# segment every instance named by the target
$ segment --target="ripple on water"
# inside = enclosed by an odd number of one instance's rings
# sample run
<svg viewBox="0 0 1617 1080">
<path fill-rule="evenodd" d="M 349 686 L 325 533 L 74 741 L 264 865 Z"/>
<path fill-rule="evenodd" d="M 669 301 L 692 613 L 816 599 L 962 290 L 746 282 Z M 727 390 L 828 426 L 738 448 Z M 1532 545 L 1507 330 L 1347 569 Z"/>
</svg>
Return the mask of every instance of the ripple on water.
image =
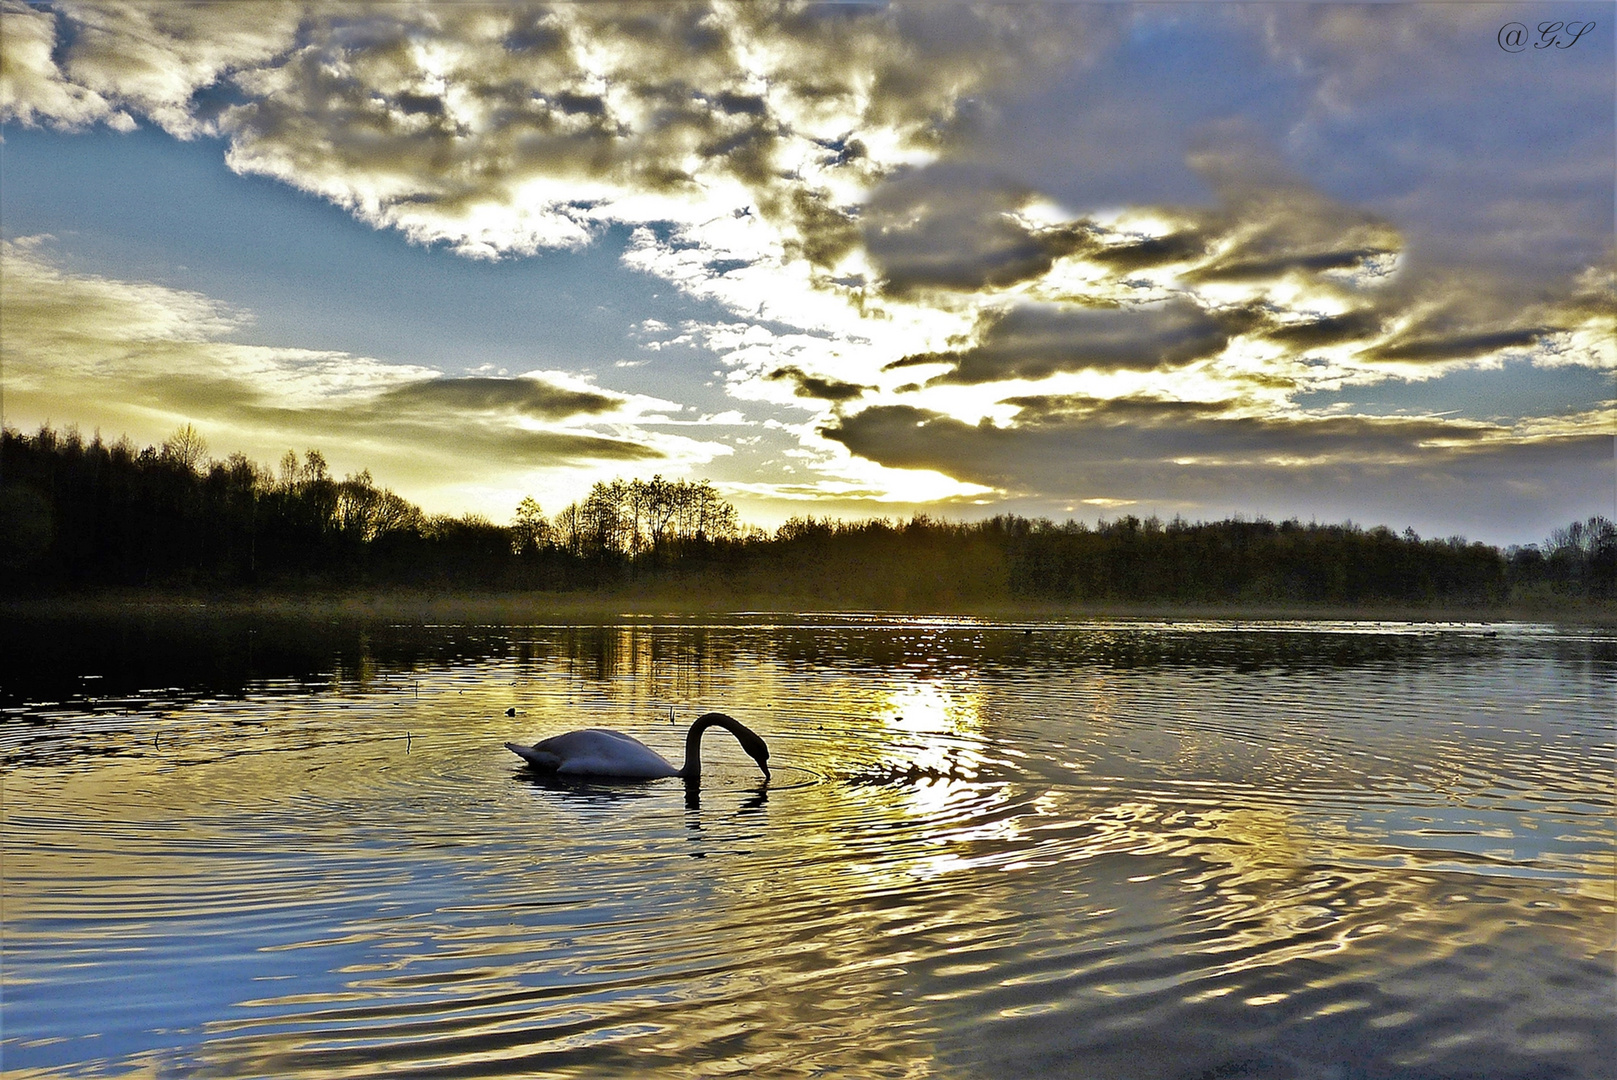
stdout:
<svg viewBox="0 0 1617 1080">
<path fill-rule="evenodd" d="M 255 684 L 230 697 L 194 690 L 10 711 L 0 728 L 6 771 L 7 1068 L 111 1075 L 137 1070 L 243 1076 L 621 1074 L 1317 1076 L 1348 1067 L 1379 1076 L 1598 1076 L 1611 1055 L 1611 641 L 1500 627 L 1497 638 L 1382 627 L 1035 625 L 835 618 L 810 622 L 492 630 L 424 646 L 424 656 L 338 678 Z M 625 729 L 677 761 L 688 718 L 721 701 L 770 740 L 772 783 L 720 733 L 709 737 L 703 786 L 539 782 L 500 743 L 595 724 Z"/>
</svg>

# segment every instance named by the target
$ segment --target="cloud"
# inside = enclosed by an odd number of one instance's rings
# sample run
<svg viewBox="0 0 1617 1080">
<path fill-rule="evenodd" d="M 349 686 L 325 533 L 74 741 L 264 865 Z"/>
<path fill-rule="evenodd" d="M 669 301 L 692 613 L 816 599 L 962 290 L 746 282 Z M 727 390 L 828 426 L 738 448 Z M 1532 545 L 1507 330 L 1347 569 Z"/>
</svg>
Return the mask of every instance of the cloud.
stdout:
<svg viewBox="0 0 1617 1080">
<path fill-rule="evenodd" d="M 1375 316 L 1383 332 L 1371 335 L 1354 359 L 1363 364 L 1438 368 L 1489 362 L 1505 354 L 1528 355 L 1546 366 L 1580 365 L 1598 369 L 1617 368 L 1617 289 L 1613 271 L 1596 266 L 1568 280 L 1539 279 L 1525 297 L 1523 283 L 1486 271 L 1454 271 L 1441 276 L 1431 275 L 1392 290 L 1375 304 Z"/>
<path fill-rule="evenodd" d="M 1560 425 L 1551 433 L 1434 418 L 1313 417 L 1267 418 L 1240 414 L 1228 404 L 1074 397 L 1021 398 L 1015 425 L 967 424 L 941 414 L 905 406 L 878 406 L 824 425 L 820 433 L 854 453 L 891 468 L 933 470 L 958 480 L 995 487 L 1015 496 L 1072 503 L 1101 500 L 1145 501 L 1167 510 L 1209 517 L 1264 507 L 1332 519 L 1379 510 L 1386 520 L 1436 521 L 1472 517 L 1475 507 L 1542 520 L 1588 512 L 1594 493 L 1609 489 L 1611 437 L 1590 425 Z M 1608 431 L 1614 414 L 1603 414 Z"/>
<path fill-rule="evenodd" d="M 174 135 L 187 138 L 210 132 L 224 102 L 208 94 L 228 75 L 274 59 L 293 46 L 304 11 L 303 5 L 289 0 L 256 0 L 247 10 L 229 2 L 175 3 L 78 3 L 61 5 L 61 12 L 71 28 L 64 52 L 63 73 L 74 82 L 132 112 L 144 114 Z"/>
<path fill-rule="evenodd" d="M 842 402 L 856 399 L 873 388 L 809 375 L 794 364 L 772 370 L 766 377 L 770 380 L 789 381 L 794 384 L 796 397 L 811 398 L 834 402 Z"/>
<path fill-rule="evenodd" d="M 1542 367 L 1583 366 L 1598 370 L 1617 371 L 1617 244 L 1602 265 L 1591 267 L 1578 275 L 1564 298 L 1551 302 L 1545 321 L 1556 327 L 1550 334 L 1546 351 L 1535 359 Z"/>
<path fill-rule="evenodd" d="M 1059 258 L 1079 256 L 1117 274 L 1184 264 L 1180 276 L 1186 283 L 1272 281 L 1295 271 L 1313 275 L 1385 266 L 1403 248 L 1399 233 L 1388 222 L 1325 197 L 1287 169 L 1258 134 L 1228 123 L 1203 134 L 1208 146 L 1188 154 L 1189 165 L 1211 186 L 1220 203 L 1215 209 L 1160 208 L 1173 227 L 1163 233 L 1145 236 L 1103 226 L 1091 217 L 1052 218 L 1047 196 L 1029 186 L 983 170 L 944 161 L 895 174 L 877 186 L 860 214 L 864 240 L 887 294 L 904 298 L 930 290 L 974 291 L 1003 288 L 1045 276 Z"/>
<path fill-rule="evenodd" d="M 950 123 L 960 94 L 986 77 L 996 54 L 964 40 L 905 38 L 898 17 L 872 9 L 680 3 L 637 7 L 563 4 L 543 7 L 386 9 L 359 17 L 312 18 L 295 50 L 233 77 L 248 100 L 221 113 L 217 128 L 230 137 L 232 167 L 273 176 L 343 204 L 374 224 L 399 228 L 416 240 L 448 242 L 464 253 L 490 255 L 582 243 L 605 221 L 698 223 L 717 213 L 749 209 L 774 223 L 784 242 L 820 261 L 833 260 L 845 219 L 837 205 L 877 175 L 933 145 Z"/>
<path fill-rule="evenodd" d="M 1536 343 L 1548 329 L 1531 328 L 1480 332 L 1465 332 L 1444 336 L 1407 337 L 1382 342 L 1367 352 L 1367 356 L 1375 359 L 1408 362 L 1441 361 L 1473 358 L 1490 355 L 1509 349 L 1523 349 Z"/>
<path fill-rule="evenodd" d="M 179 137 L 219 136 L 236 171 L 273 177 L 416 241 L 491 260 L 589 243 L 612 225 L 631 228 L 626 262 L 729 314 L 658 338 L 715 351 L 731 398 L 781 408 L 826 402 L 816 422 L 795 428 L 812 482 L 875 489 L 892 478 L 867 463 L 931 469 L 1005 490 L 1076 496 L 1075 461 L 1098 498 L 1131 499 L 1128 482 L 1190 498 L 1240 484 L 1238 460 L 1259 487 L 1394 483 L 1424 459 L 1438 477 L 1475 462 L 1517 462 L 1582 435 L 1440 426 L 1429 440 L 1415 422 L 1303 416 L 1294 403 L 1307 391 L 1423 379 L 1519 357 L 1531 365 L 1617 368 L 1617 293 L 1611 278 L 1611 56 L 1587 49 L 1532 68 L 1491 52 L 1494 14 L 1461 5 L 1361 9 L 1344 4 L 1093 10 L 1076 5 L 516 4 L 127 4 L 84 0 L 42 9 L 7 3 L 0 115 L 24 124 L 156 123 Z M 577 463 L 647 452 L 700 461 L 727 449 L 652 434 L 649 403 L 553 373 L 457 380 L 335 353 L 256 349 L 223 340 L 245 332 L 243 315 L 176 289 L 57 275 L 41 262 L 27 281 L 31 357 L 19 369 L 33 405 L 70 399 L 30 373 L 33 362 L 136 394 L 118 415 L 149 424 L 207 407 L 236 425 L 339 423 L 357 448 L 433 438 L 457 424 L 490 453 L 549 454 Z M 1150 108 L 1119 99 L 1115 81 L 1152 35 L 1197 49 L 1159 53 L 1164 88 Z M 1081 198 L 1101 173 L 1123 197 Z M 1002 139 L 1004 123 L 1037 125 Z"/>
<path fill-rule="evenodd" d="M 406 384 L 389 389 L 379 399 L 378 408 L 385 410 L 400 409 L 411 412 L 510 414 L 541 420 L 561 420 L 572 416 L 607 413 L 619 407 L 624 399 L 596 392 L 563 388 L 534 378 L 461 377 L 436 379 Z"/>
<path fill-rule="evenodd" d="M 1202 218 L 1199 231 L 1209 233 L 1211 256 L 1195 265 L 1184 277 L 1191 282 L 1273 281 L 1295 271 L 1312 276 L 1331 271 L 1387 271 L 1405 244 L 1396 228 L 1373 213 L 1347 206 L 1316 191 L 1284 165 L 1262 139 L 1243 125 L 1219 124 L 1203 136 L 1213 145 L 1190 152 L 1188 164 L 1206 179 L 1220 199 L 1221 209 Z"/>
<path fill-rule="evenodd" d="M 56 21 L 52 12 L 33 9 L 19 0 L 5 0 L 0 5 L 0 16 L 4 21 L 4 33 L 0 33 L 0 119 L 15 120 L 31 125 L 49 123 L 64 127 L 81 127 L 101 120 L 126 131 L 135 123 L 126 113 L 116 111 L 100 94 L 65 77 L 52 58 L 57 44 Z"/>
<path fill-rule="evenodd" d="M 133 5 L 86 3 L 62 5 L 53 17 L 63 28 L 60 64 L 41 53 L 40 73 L 187 137 L 201 133 L 226 138 L 231 168 L 273 177 L 344 207 L 366 222 L 475 257 L 495 258 L 588 243 L 610 224 L 648 225 L 636 264 L 742 312 L 820 328 L 849 321 L 848 294 L 821 305 L 810 294 L 839 280 L 869 280 L 858 217 L 872 183 L 896 170 L 935 159 L 971 120 L 973 96 L 1069 58 L 1081 16 L 1064 9 L 697 2 L 660 4 L 388 5 Z M 5 114 L 28 123 L 67 117 L 30 89 Z"/>
<path fill-rule="evenodd" d="M 989 317 L 978 344 L 959 352 L 920 354 L 902 358 L 891 368 L 944 361 L 955 368 L 933 381 L 975 384 L 1014 379 L 1040 379 L 1055 373 L 1088 370 L 1153 370 L 1177 367 L 1217 354 L 1226 346 L 1232 333 L 1228 325 L 1188 301 L 1178 300 L 1126 309 L 1100 310 L 1071 305 L 1021 304 Z"/>
<path fill-rule="evenodd" d="M 522 469 L 553 469 L 591 463 L 619 463 L 666 458 L 666 452 L 643 441 L 613 437 L 579 429 L 535 429 L 489 422 L 473 413 L 435 411 L 433 416 L 389 411 L 385 393 L 380 400 L 300 408 L 278 407 L 248 400 L 235 401 L 229 409 L 218 409 L 217 386 L 202 386 L 205 398 L 192 400 L 195 411 L 204 421 L 226 421 L 238 428 L 259 426 L 285 441 L 299 440 L 338 448 L 332 459 L 354 459 L 356 446 L 363 446 L 382 463 L 381 473 L 416 484 Z M 212 397 L 215 409 L 207 409 L 205 399 Z"/>
<path fill-rule="evenodd" d="M 1188 161 L 1216 194 L 1215 208 L 1134 207 L 1166 224 L 1143 231 L 1059 211 L 1035 182 L 961 158 L 994 122 L 995 94 L 1024 93 L 1048 73 L 1084 67 L 1099 49 L 1119 47 L 1119 28 L 1072 8 L 854 7 L 776 4 L 316 6 L 287 2 L 256 5 L 75 3 L 51 12 L 18 9 L 6 115 L 29 123 L 144 115 L 178 135 L 221 134 L 233 168 L 272 176 L 345 206 L 365 221 L 474 256 L 493 257 L 587 243 L 609 222 L 656 226 L 639 235 L 634 263 L 744 314 L 834 333 L 880 318 L 912 332 L 905 352 L 873 358 L 872 370 L 972 325 L 1004 290 L 1022 288 L 1039 301 L 1113 304 L 1180 296 L 1210 310 L 1239 302 L 1266 304 L 1304 278 L 1311 296 L 1359 276 L 1384 277 L 1407 249 L 1400 231 L 1383 216 L 1322 195 L 1286 165 L 1254 123 L 1205 126 Z M 1331 7 L 1326 13 L 1208 16 L 1221 33 L 1255 34 L 1278 60 L 1317 71 L 1320 97 L 1377 95 L 1377 79 L 1406 77 L 1343 54 L 1344 43 L 1366 35 L 1406 58 L 1429 31 L 1450 55 L 1454 32 L 1475 29 L 1476 18 L 1414 18 L 1415 33 L 1390 33 L 1408 20 L 1359 18 Z M 1283 345 L 1371 326 L 1359 297 L 1344 311 L 1286 312 L 1269 339 Z M 1486 347 L 1497 327 L 1447 336 Z"/>
<path fill-rule="evenodd" d="M 826 227 L 842 220 L 837 202 L 884 170 L 928 154 L 954 122 L 961 96 L 1027 61 L 1019 23 L 1048 16 L 762 3 L 419 5 L 73 3 L 38 12 L 8 0 L 5 118 L 76 125 L 107 119 L 120 109 L 148 117 L 176 135 L 217 134 L 229 138 L 232 167 L 275 177 L 348 207 L 369 222 L 478 256 L 581 243 L 604 221 L 699 221 L 717 206 L 761 212 L 814 258 L 826 258 Z"/>
<path fill-rule="evenodd" d="M 1332 190 L 1358 190 L 1398 216 L 1405 235 L 1434 266 L 1488 268 L 1522 281 L 1575 272 L 1598 261 L 1612 234 L 1613 54 L 1609 48 L 1548 49 L 1563 60 L 1553 64 L 1521 63 L 1542 51 L 1511 55 L 1500 51 L 1495 39 L 1502 24 L 1587 19 L 1573 11 L 1543 15 L 1538 5 L 1422 4 L 1398 11 L 1346 3 L 1230 8 L 1230 18 L 1258 34 L 1275 66 L 1299 72 L 1308 94 L 1290 121 L 1286 139 L 1290 157 Z"/>
<path fill-rule="evenodd" d="M 1385 315 L 1371 308 L 1364 308 L 1343 313 L 1284 322 L 1271 320 L 1262 320 L 1254 326 L 1254 331 L 1263 338 L 1300 353 L 1327 346 L 1338 345 L 1380 336 L 1385 324 Z"/>
<path fill-rule="evenodd" d="M 931 290 L 974 292 L 988 287 L 1001 288 L 1044 275 L 1057 258 L 1085 247 L 1088 234 L 1080 224 L 1040 229 L 1021 215 L 1040 193 L 979 170 L 945 163 L 904 172 L 876 188 L 860 214 L 863 243 L 879 276 L 881 290 L 892 297 L 909 297 Z"/>
<path fill-rule="evenodd" d="M 1124 238 L 1108 244 L 1097 245 L 1084 251 L 1088 259 L 1116 273 L 1126 273 L 1175 265 L 1200 263 L 1208 254 L 1212 239 L 1199 224 L 1180 224 L 1174 231 L 1157 236 Z"/>
<path fill-rule="evenodd" d="M 46 257 L 42 238 L 0 246 L 0 292 L 9 424 L 71 423 L 149 442 L 159 442 L 183 423 L 193 423 L 214 446 L 273 461 L 290 445 L 319 447 L 337 469 L 368 469 L 409 497 L 427 500 L 474 477 L 484 484 L 543 487 L 636 462 L 656 460 L 678 467 L 729 453 L 723 445 L 660 432 L 651 426 L 673 403 L 605 391 L 561 373 L 452 378 L 427 367 L 390 364 L 344 353 L 256 346 L 221 339 L 250 327 L 249 317 L 195 292 L 66 271 Z"/>
</svg>

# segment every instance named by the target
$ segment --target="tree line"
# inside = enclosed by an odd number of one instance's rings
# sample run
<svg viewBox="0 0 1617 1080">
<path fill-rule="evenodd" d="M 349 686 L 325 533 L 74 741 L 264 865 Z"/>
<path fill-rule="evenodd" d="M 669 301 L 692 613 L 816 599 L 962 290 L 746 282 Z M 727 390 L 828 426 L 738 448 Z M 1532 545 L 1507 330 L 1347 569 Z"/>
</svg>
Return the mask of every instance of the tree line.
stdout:
<svg viewBox="0 0 1617 1080">
<path fill-rule="evenodd" d="M 0 589 L 9 595 L 116 587 L 201 588 L 403 588 L 489 590 L 641 589 L 662 594 L 824 606 L 935 606 L 1017 600 L 1081 603 L 1487 604 L 1534 598 L 1617 598 L 1617 526 L 1603 516 L 1571 523 L 1540 543 L 1503 549 L 1458 538 L 1429 539 L 1379 526 L 1236 519 L 1208 523 L 1124 516 L 1094 525 L 1003 515 L 979 521 L 793 518 L 772 532 L 745 525 L 709 481 L 617 480 L 595 484 L 588 495 L 549 517 L 532 497 L 523 500 L 506 526 L 479 515 L 432 515 L 376 483 L 367 471 L 336 479 L 318 450 L 286 454 L 273 470 L 237 454 L 214 461 L 194 429 L 184 427 L 160 446 L 136 447 L 126 439 L 110 444 L 45 427 L 30 436 L 7 428 L 0 436 Z"/>
</svg>

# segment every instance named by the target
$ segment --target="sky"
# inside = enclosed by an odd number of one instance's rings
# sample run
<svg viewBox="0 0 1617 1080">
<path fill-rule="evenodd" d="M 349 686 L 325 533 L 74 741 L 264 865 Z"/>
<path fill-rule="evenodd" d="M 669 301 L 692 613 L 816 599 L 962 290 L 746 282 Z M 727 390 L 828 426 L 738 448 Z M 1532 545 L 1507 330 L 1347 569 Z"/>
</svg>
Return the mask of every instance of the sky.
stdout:
<svg viewBox="0 0 1617 1080">
<path fill-rule="evenodd" d="M 526 495 L 552 513 L 613 477 L 710 479 L 750 523 L 770 527 L 792 516 L 985 517 L 1344 520 L 1502 544 L 1535 542 L 1577 517 L 1617 514 L 1616 4 L 690 3 L 0 2 L 0 360 L 5 424 L 159 443 L 190 423 L 219 459 L 238 450 L 265 465 L 318 448 L 338 475 L 362 471 L 430 511 L 509 520 Z"/>
</svg>

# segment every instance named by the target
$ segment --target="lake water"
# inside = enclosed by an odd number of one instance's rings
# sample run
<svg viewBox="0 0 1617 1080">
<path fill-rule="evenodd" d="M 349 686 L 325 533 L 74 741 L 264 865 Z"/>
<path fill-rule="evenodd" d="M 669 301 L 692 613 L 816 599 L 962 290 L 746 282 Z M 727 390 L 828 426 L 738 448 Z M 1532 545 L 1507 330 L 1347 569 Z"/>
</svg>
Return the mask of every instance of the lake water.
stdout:
<svg viewBox="0 0 1617 1080">
<path fill-rule="evenodd" d="M 1211 1078 L 1594 1078 L 1614 1075 L 1614 700 L 1617 640 L 1610 632 L 1524 625 L 1146 623 L 998 624 L 959 619 L 739 616 L 706 620 L 638 619 L 602 626 L 437 627 L 214 621 L 6 626 L 0 743 L 4 764 L 4 1000 L 0 1051 L 6 1076 L 699 1076 Z M 680 760 L 685 725 L 711 708 L 734 714 L 769 740 L 775 775 L 769 785 L 724 731 L 708 733 L 704 784 L 543 784 L 500 745 L 583 726 L 614 726 Z"/>
</svg>

